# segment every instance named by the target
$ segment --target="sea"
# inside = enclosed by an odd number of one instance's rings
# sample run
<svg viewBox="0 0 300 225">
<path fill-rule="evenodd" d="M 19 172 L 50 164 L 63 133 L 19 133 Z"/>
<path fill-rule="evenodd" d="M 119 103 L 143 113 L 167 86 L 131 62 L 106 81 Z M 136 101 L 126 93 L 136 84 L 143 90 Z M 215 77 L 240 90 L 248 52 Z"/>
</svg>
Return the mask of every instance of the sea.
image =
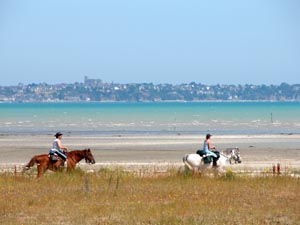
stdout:
<svg viewBox="0 0 300 225">
<path fill-rule="evenodd" d="M 71 103 L 0 103 L 0 135 L 28 135 L 53 134 L 58 131 L 71 135 L 94 136 L 113 136 L 120 135 L 124 136 L 153 135 L 202 135 L 208 133 L 220 135 L 275 134 L 300 134 L 300 102 L 146 102 L 140 103 L 118 102 L 81 102 Z"/>
</svg>

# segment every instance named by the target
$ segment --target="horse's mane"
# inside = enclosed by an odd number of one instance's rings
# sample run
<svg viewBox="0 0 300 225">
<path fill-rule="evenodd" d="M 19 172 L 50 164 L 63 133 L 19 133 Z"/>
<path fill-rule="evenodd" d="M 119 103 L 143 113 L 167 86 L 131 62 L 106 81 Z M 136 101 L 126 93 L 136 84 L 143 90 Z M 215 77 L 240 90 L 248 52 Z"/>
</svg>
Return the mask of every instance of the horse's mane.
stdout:
<svg viewBox="0 0 300 225">
<path fill-rule="evenodd" d="M 89 149 L 84 149 L 82 150 L 73 150 L 67 153 L 70 153 L 68 154 L 72 153 L 76 153 L 79 152 L 77 153 L 87 151 Z"/>
<path fill-rule="evenodd" d="M 70 151 L 69 152 L 69 153 L 74 152 L 81 152 L 85 150 L 72 150 Z"/>
</svg>

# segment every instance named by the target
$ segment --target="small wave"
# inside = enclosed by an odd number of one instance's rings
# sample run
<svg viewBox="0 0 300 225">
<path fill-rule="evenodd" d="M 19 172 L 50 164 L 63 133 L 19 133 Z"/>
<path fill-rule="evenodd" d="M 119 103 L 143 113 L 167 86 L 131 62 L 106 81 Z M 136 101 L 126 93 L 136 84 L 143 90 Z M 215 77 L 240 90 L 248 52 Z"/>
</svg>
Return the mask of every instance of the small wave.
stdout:
<svg viewBox="0 0 300 225">
<path fill-rule="evenodd" d="M 258 123 L 262 121 L 259 119 L 257 120 L 252 120 L 251 123 Z"/>
<path fill-rule="evenodd" d="M 279 122 L 273 122 L 272 125 L 277 126 L 281 126 L 283 124 Z"/>
</svg>

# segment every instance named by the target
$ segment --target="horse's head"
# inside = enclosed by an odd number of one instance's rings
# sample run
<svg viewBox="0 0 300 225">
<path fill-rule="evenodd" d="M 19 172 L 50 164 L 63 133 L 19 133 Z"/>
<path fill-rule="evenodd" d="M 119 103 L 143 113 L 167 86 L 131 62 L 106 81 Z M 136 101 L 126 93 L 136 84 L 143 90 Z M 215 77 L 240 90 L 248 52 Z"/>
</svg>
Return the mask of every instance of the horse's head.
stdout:
<svg viewBox="0 0 300 225">
<path fill-rule="evenodd" d="M 238 147 L 234 148 L 231 150 L 231 158 L 234 159 L 235 163 L 240 163 L 242 162 L 240 154 L 240 151 Z"/>
<path fill-rule="evenodd" d="M 93 155 L 90 149 L 88 148 L 89 149 L 85 149 L 84 152 L 84 156 L 86 163 L 93 164 L 95 164 L 95 160 Z"/>
</svg>

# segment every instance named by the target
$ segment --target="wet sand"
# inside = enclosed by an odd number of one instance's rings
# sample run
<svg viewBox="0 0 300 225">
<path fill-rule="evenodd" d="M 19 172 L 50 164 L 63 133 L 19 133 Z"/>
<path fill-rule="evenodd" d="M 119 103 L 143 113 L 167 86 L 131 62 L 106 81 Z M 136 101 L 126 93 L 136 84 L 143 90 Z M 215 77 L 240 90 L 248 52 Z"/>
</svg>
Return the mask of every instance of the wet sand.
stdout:
<svg viewBox="0 0 300 225">
<path fill-rule="evenodd" d="M 154 136 L 113 136 L 108 137 L 64 135 L 62 142 L 66 146 L 71 150 L 89 148 L 92 150 L 96 163 L 93 168 L 116 166 L 120 166 L 125 168 L 164 167 L 164 168 L 173 166 L 178 167 L 183 166 L 182 157 L 188 153 L 195 153 L 197 149 L 202 149 L 203 137 L 192 135 Z M 233 135 L 213 136 L 212 142 L 220 152 L 227 148 L 236 147 L 240 148 L 243 163 L 239 165 L 233 165 L 232 167 L 238 169 L 248 168 L 257 169 L 271 169 L 273 164 L 280 163 L 283 168 L 293 168 L 300 169 L 300 134 L 280 134 L 276 135 Z M 53 139 L 52 135 L 21 135 L 2 135 L 0 138 L 0 168 L 2 171 L 9 167 L 23 165 L 29 161 L 31 157 L 35 155 L 48 153 Z M 79 165 L 85 167 L 83 160 Z"/>
</svg>

